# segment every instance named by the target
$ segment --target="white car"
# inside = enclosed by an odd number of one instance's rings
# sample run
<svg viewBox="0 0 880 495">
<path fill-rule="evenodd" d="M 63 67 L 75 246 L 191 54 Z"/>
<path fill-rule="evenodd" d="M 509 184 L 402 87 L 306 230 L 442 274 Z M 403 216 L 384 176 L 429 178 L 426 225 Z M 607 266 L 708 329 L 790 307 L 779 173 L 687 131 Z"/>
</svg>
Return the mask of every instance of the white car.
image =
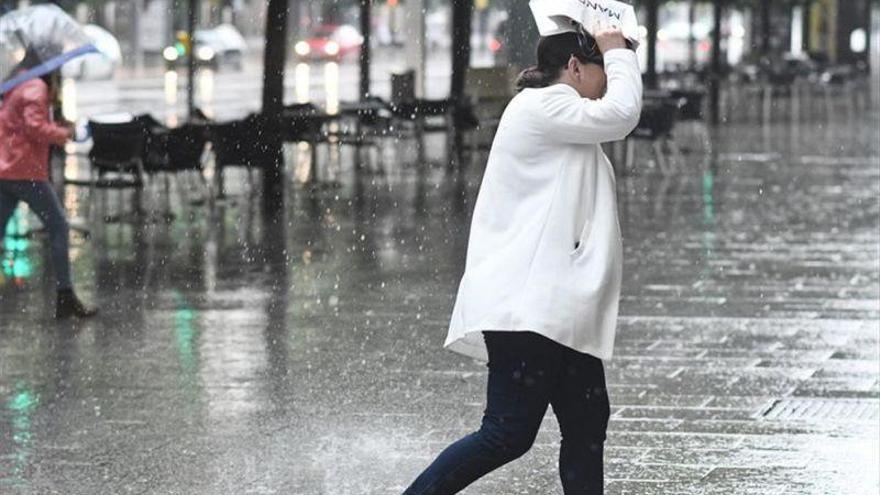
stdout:
<svg viewBox="0 0 880 495">
<path fill-rule="evenodd" d="M 62 67 L 62 77 L 84 80 L 110 79 L 114 76 L 116 69 L 122 63 L 122 54 L 119 42 L 110 32 L 98 26 L 90 24 L 84 26 L 83 30 L 97 48 L 100 53 L 91 53 L 72 60 Z"/>
<path fill-rule="evenodd" d="M 236 28 L 229 24 L 223 24 L 210 29 L 204 29 L 196 30 L 195 34 L 196 56 L 199 62 L 218 68 L 225 66 L 238 70 L 242 69 L 244 56 L 247 50 L 247 45 L 245 39 Z"/>
</svg>

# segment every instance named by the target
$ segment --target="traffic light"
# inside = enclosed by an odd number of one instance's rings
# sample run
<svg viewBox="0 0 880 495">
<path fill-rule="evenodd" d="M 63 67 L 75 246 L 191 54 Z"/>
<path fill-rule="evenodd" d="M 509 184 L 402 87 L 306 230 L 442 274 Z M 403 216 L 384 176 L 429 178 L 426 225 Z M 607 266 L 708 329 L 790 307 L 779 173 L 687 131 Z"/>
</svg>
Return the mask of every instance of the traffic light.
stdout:
<svg viewBox="0 0 880 495">
<path fill-rule="evenodd" d="M 179 56 L 182 57 L 186 55 L 191 49 L 191 38 L 188 32 L 184 31 L 178 31 L 176 34 L 176 39 L 175 48 Z"/>
</svg>

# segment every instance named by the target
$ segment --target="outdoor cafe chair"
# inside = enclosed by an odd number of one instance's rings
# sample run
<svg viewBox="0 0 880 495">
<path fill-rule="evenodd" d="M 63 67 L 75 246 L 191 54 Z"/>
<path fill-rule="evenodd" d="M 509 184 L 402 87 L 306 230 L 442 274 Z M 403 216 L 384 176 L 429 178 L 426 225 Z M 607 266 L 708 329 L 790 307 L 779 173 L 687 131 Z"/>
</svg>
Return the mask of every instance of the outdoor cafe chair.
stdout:
<svg viewBox="0 0 880 495">
<path fill-rule="evenodd" d="M 279 131 L 277 123 L 273 125 L 267 118 L 259 114 L 251 114 L 243 119 L 225 122 L 207 124 L 208 137 L 214 157 L 215 167 L 215 179 L 217 183 L 217 194 L 220 199 L 225 198 L 224 169 L 231 167 L 244 167 L 247 172 L 249 190 L 253 191 L 253 178 L 252 173 L 254 169 L 261 170 L 276 159 L 274 155 L 275 151 L 271 143 L 277 139 L 271 135 Z"/>
<path fill-rule="evenodd" d="M 101 188 L 139 188 L 143 186 L 143 153 L 145 142 L 146 132 L 142 122 L 135 120 L 130 122 L 112 123 L 105 123 L 90 121 L 89 126 L 93 144 L 88 156 L 92 166 L 93 176 L 92 185 Z M 106 179 L 107 174 L 115 176 L 111 179 Z"/>
<path fill-rule="evenodd" d="M 186 123 L 178 127 L 168 128 L 148 115 L 137 117 L 145 125 L 146 133 L 144 159 L 144 170 L 147 177 L 163 176 L 166 202 L 170 202 L 170 180 L 174 178 L 182 198 L 185 202 L 189 186 L 182 187 L 177 179 L 189 177 L 194 171 L 198 177 L 207 197 L 210 192 L 203 174 L 203 156 L 207 142 L 207 131 L 205 125 L 197 123 Z M 166 204 L 165 218 L 171 217 L 170 204 Z"/>
<path fill-rule="evenodd" d="M 393 116 L 389 104 L 379 97 L 371 96 L 358 101 L 346 101 L 340 102 L 338 111 L 333 117 L 334 125 L 325 134 L 327 139 L 331 139 L 337 143 L 357 146 L 377 144 L 379 136 L 387 135 L 392 126 L 392 120 Z"/>
<path fill-rule="evenodd" d="M 712 144 L 711 136 L 706 121 L 705 101 L 706 93 L 704 88 L 681 88 L 668 90 L 668 97 L 679 100 L 678 118 L 673 141 L 678 145 L 681 134 L 677 131 L 684 123 L 690 137 L 694 137 L 699 141 L 698 148 L 690 148 L 680 147 L 684 151 L 697 152 L 706 155 L 711 154 Z"/>
<path fill-rule="evenodd" d="M 309 144 L 310 154 L 310 166 L 309 179 L 314 185 L 318 179 L 318 164 L 317 145 L 321 142 L 328 142 L 326 125 L 337 118 L 328 114 L 311 103 L 298 103 L 285 106 L 282 110 L 278 123 L 279 131 L 283 140 L 290 143 L 305 142 Z"/>
<path fill-rule="evenodd" d="M 125 220 L 132 215 L 139 216 L 142 212 L 140 202 L 140 193 L 144 183 L 144 170 L 143 155 L 145 143 L 146 131 L 142 122 L 136 120 L 108 123 L 93 121 L 88 122 L 93 145 L 88 155 L 91 166 L 89 185 L 96 189 L 109 189 L 114 190 L 133 189 L 132 209 L 129 213 L 104 217 L 108 222 Z M 107 197 L 102 195 L 101 200 L 106 205 Z M 120 191 L 120 204 L 124 196 Z M 68 182 L 72 184 L 78 184 L 74 181 Z"/>
<path fill-rule="evenodd" d="M 417 97 L 415 92 L 416 82 L 416 72 L 412 70 L 392 74 L 391 81 L 391 98 L 387 103 L 378 98 L 372 98 L 384 105 L 391 113 L 392 123 L 396 129 L 402 129 L 404 123 L 413 123 L 417 137 L 426 132 L 439 131 L 448 132 L 453 125 L 472 129 L 477 126 L 476 118 L 472 111 L 477 101 L 478 84 L 485 82 L 486 77 L 475 82 L 474 73 L 493 72 L 491 68 L 469 69 L 466 92 L 470 97 L 470 105 L 456 106 L 454 101 L 448 98 L 432 99 Z M 496 88 L 488 90 L 496 95 L 505 92 Z M 441 124 L 429 124 L 428 119 L 442 120 Z"/>
<path fill-rule="evenodd" d="M 839 113 L 837 103 L 842 103 L 845 116 L 851 116 L 855 114 L 857 108 L 863 108 L 870 103 L 865 100 L 871 89 L 866 83 L 871 79 L 866 77 L 864 72 L 860 72 L 856 67 L 849 65 L 835 65 L 827 67 L 815 76 L 820 88 L 823 97 L 825 116 L 829 118 Z"/>
<path fill-rule="evenodd" d="M 626 149 L 625 172 L 631 171 L 635 161 L 637 140 L 649 141 L 653 148 L 656 162 L 662 174 L 667 175 L 672 173 L 681 155 L 680 151 L 672 133 L 679 119 L 680 112 L 685 103 L 684 99 L 672 96 L 665 92 L 659 92 L 652 94 L 646 91 L 643 104 L 642 113 L 638 124 L 628 137 Z M 664 145 L 670 149 L 675 159 L 671 165 L 664 151 Z"/>
</svg>

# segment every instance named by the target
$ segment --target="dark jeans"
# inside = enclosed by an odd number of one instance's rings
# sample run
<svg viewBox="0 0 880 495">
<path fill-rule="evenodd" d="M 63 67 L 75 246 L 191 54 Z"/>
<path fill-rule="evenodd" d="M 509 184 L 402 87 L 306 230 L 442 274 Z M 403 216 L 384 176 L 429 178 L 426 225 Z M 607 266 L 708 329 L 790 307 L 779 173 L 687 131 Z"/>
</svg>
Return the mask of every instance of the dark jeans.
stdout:
<svg viewBox="0 0 880 495">
<path fill-rule="evenodd" d="M 565 495 L 603 493 L 603 454 L 610 409 L 602 360 L 576 351 L 533 332 L 483 332 L 489 355 L 488 369 L 487 404 L 480 429 L 447 447 L 404 493 L 404 495 L 441 495 L 457 493 L 484 475 L 526 453 L 532 446 L 548 405 L 552 406 L 559 423 L 562 437 L 559 461 L 560 477 Z"/>
<path fill-rule="evenodd" d="M 24 181 L 0 180 L 0 239 L 5 233 L 6 227 L 19 202 L 25 202 L 40 219 L 49 232 L 52 260 L 57 282 L 57 289 L 68 289 L 72 288 L 69 255 L 69 226 L 59 200 L 50 183 L 46 181 Z"/>
</svg>

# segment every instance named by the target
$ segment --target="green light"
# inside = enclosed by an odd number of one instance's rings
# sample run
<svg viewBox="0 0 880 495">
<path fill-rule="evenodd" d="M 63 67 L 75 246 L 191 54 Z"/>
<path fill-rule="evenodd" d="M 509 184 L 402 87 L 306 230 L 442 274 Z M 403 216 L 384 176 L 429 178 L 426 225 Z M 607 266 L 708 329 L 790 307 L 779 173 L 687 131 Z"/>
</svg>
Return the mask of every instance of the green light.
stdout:
<svg viewBox="0 0 880 495">
<path fill-rule="evenodd" d="M 25 226 L 22 221 L 22 214 L 18 211 L 6 225 L 5 234 L 3 241 L 5 250 L 8 252 L 21 252 L 26 250 L 29 246 L 29 240 L 21 236 L 26 230 Z"/>
<path fill-rule="evenodd" d="M 3 241 L 6 256 L 2 261 L 2 272 L 8 278 L 28 278 L 32 275 L 33 269 L 29 259 L 26 253 L 30 245 L 30 241 L 23 237 L 19 237 L 26 229 L 26 225 L 23 212 L 19 209 L 6 225 L 5 234 Z"/>
<path fill-rule="evenodd" d="M 186 308 L 182 308 L 175 312 L 175 325 L 177 341 L 181 354 L 191 358 L 193 353 L 193 340 L 195 336 L 195 332 L 192 323 L 195 317 L 194 312 L 190 309 Z"/>
<path fill-rule="evenodd" d="M 174 46 L 179 56 L 184 56 L 186 53 L 186 49 L 185 45 L 181 42 L 177 41 Z"/>
<path fill-rule="evenodd" d="M 18 417 L 13 420 L 13 428 L 17 430 L 13 434 L 12 439 L 14 443 L 21 445 L 27 444 L 33 439 L 33 434 L 28 429 L 30 426 L 30 422 L 28 418 L 24 417 Z"/>
<path fill-rule="evenodd" d="M 6 226 L 5 235 L 11 237 L 13 237 L 23 232 L 24 229 L 22 225 L 25 215 L 19 208 L 15 213 L 10 219 Z"/>
<path fill-rule="evenodd" d="M 701 280 L 712 276 L 712 269 L 709 264 L 714 255 L 714 248 L 716 241 L 716 236 L 713 228 L 716 218 L 714 207 L 714 173 L 710 170 L 706 170 L 702 177 L 703 222 L 706 229 L 702 234 L 703 262 L 703 266 L 700 275 Z"/>
<path fill-rule="evenodd" d="M 715 222 L 714 201 L 713 191 L 714 187 L 714 176 L 711 170 L 703 173 L 703 193 L 702 195 L 704 203 L 704 223 L 710 224 Z"/>
<path fill-rule="evenodd" d="M 36 408 L 39 402 L 38 396 L 31 390 L 24 388 L 10 398 L 7 403 L 8 409 L 18 413 L 24 413 L 29 412 Z M 20 383 L 19 388 L 23 387 Z"/>
<path fill-rule="evenodd" d="M 26 251 L 29 245 L 28 239 L 24 238 L 20 238 L 16 239 L 13 239 L 11 243 L 11 251 L 18 252 L 22 252 Z"/>
<path fill-rule="evenodd" d="M 174 324 L 175 334 L 181 364 L 188 374 L 193 372 L 196 367 L 196 350 L 195 346 L 198 333 L 195 323 L 197 314 L 194 310 L 189 307 L 185 298 L 180 292 L 175 292 L 174 297 L 176 301 L 178 308 L 174 315 L 175 325 Z"/>
<path fill-rule="evenodd" d="M 27 467 L 34 435 L 32 431 L 31 415 L 35 412 L 40 402 L 39 397 L 25 382 L 17 382 L 16 391 L 6 402 L 6 407 L 12 414 L 11 420 L 12 432 L 13 454 L 10 458 L 14 460 L 5 479 L 15 482 L 20 481 L 20 477 Z"/>
<path fill-rule="evenodd" d="M 21 228 L 21 218 L 23 215 L 19 208 L 14 214 L 7 223 L 5 231 L 5 236 L 9 237 L 16 236 L 20 232 Z"/>
<path fill-rule="evenodd" d="M 12 269 L 14 277 L 21 278 L 29 278 L 32 274 L 32 267 L 28 258 L 24 257 L 19 257 L 14 260 L 13 268 Z"/>
</svg>

